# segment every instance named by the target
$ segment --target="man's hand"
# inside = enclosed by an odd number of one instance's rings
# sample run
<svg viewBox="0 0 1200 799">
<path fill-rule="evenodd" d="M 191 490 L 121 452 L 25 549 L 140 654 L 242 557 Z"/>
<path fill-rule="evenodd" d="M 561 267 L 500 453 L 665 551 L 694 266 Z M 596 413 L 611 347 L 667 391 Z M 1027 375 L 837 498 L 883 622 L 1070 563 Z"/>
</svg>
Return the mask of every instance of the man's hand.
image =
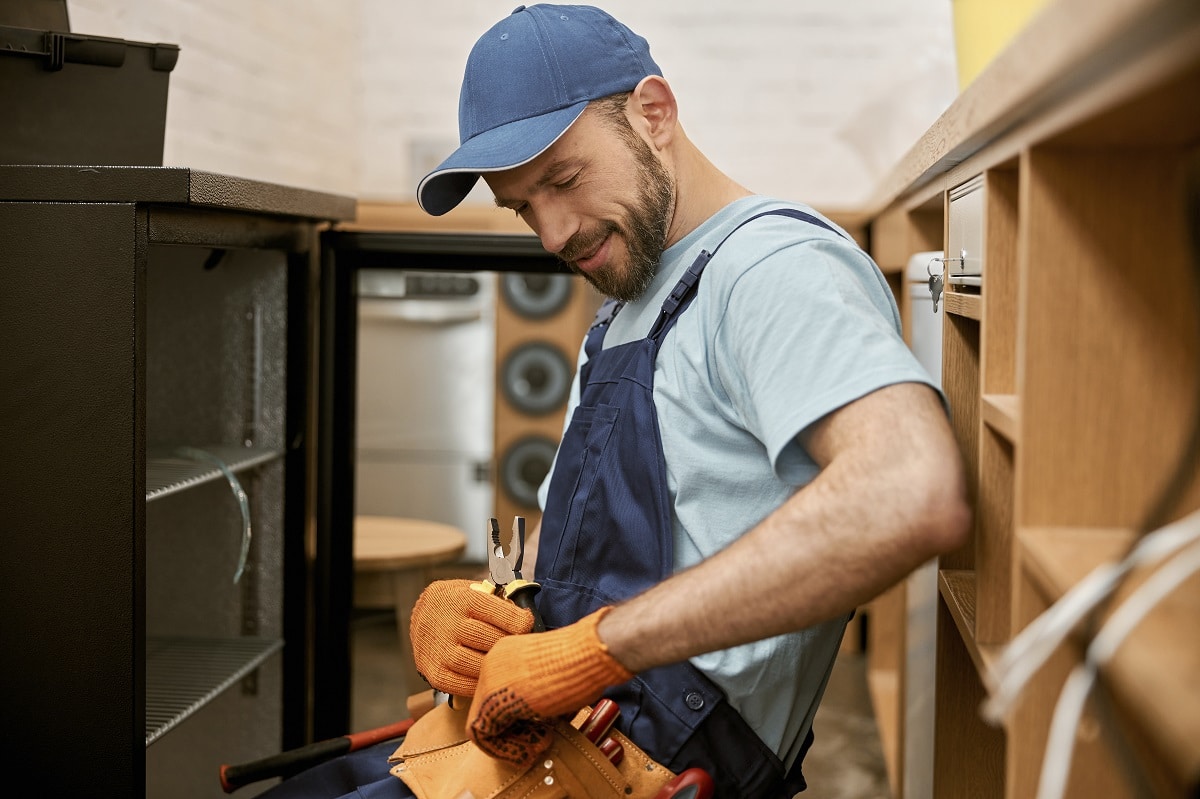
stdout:
<svg viewBox="0 0 1200 799">
<path fill-rule="evenodd" d="M 424 590 L 416 602 L 411 616 L 410 634 L 417 671 L 436 689 L 457 696 L 472 696 L 475 692 L 483 658 L 499 640 L 507 636 L 530 632 L 533 625 L 532 613 L 500 597 L 471 588 L 471 580 L 436 580 Z"/>
<path fill-rule="evenodd" d="M 598 699 L 606 688 L 629 680 L 634 675 L 612 657 L 597 635 L 596 626 L 609 608 L 604 608 L 571 625 L 545 633 L 508 637 L 498 642 L 484 659 L 475 696 L 468 715 L 469 733 L 477 745 L 491 756 L 524 766 L 549 746 L 551 734 L 544 722 L 554 717 L 573 713 Z"/>
</svg>

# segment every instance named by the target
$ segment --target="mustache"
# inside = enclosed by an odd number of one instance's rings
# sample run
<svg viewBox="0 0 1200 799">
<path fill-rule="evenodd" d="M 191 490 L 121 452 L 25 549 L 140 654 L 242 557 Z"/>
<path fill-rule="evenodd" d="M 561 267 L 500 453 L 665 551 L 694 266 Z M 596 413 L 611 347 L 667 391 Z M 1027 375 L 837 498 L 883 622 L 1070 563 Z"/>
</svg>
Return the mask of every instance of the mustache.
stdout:
<svg viewBox="0 0 1200 799">
<path fill-rule="evenodd" d="M 558 254 L 559 259 L 570 264 L 591 253 L 600 246 L 607 237 L 614 233 L 619 233 L 618 227 L 610 222 L 602 225 L 595 231 L 577 234 L 571 238 Z"/>
</svg>

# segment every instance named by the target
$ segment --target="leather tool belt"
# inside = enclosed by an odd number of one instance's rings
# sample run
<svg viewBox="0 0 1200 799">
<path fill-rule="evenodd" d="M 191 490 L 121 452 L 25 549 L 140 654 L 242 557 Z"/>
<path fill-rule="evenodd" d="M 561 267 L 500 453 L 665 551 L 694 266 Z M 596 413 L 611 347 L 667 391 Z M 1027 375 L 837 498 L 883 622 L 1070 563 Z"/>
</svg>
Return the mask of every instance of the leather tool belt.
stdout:
<svg viewBox="0 0 1200 799">
<path fill-rule="evenodd" d="M 448 703 L 439 705 L 420 717 L 408 732 L 404 742 L 388 760 L 395 764 L 390 773 L 402 780 L 419 799 L 561 799 L 567 797 L 603 799 L 652 799 L 676 774 L 657 763 L 615 729 L 608 734 L 622 746 L 623 756 L 615 765 L 577 727 L 591 710 L 585 707 L 571 723 L 561 719 L 552 723 L 552 745 L 530 766 L 522 768 L 494 758 L 477 748 L 466 733 L 467 708 L 455 709 Z"/>
</svg>

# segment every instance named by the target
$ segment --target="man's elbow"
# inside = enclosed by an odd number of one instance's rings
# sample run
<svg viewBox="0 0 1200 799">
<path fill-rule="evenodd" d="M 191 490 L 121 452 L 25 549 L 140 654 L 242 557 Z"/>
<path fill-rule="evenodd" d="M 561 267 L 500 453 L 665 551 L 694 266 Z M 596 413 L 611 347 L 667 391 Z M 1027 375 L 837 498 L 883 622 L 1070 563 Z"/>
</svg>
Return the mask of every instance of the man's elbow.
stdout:
<svg viewBox="0 0 1200 799">
<path fill-rule="evenodd" d="M 920 492 L 920 499 L 917 504 L 918 512 L 917 526 L 921 540 L 921 547 L 929 557 L 940 556 L 960 549 L 970 541 L 973 528 L 973 512 L 967 499 L 964 477 L 960 468 L 940 470 L 937 479 L 929 480 Z"/>
<path fill-rule="evenodd" d="M 932 555 L 943 555 L 960 549 L 968 543 L 971 537 L 973 528 L 973 516 L 971 508 L 965 497 L 960 496 L 942 505 L 938 514 L 930 540 L 933 550 Z"/>
</svg>

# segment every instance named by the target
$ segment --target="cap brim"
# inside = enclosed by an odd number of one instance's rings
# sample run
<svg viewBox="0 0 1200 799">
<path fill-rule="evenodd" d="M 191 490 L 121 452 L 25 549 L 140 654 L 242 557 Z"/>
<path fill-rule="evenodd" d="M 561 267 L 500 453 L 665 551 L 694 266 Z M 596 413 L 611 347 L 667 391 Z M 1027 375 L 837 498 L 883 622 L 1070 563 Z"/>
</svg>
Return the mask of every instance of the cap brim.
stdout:
<svg viewBox="0 0 1200 799">
<path fill-rule="evenodd" d="M 583 101 L 568 107 L 535 117 L 515 121 L 481 133 L 464 143 L 434 170 L 423 178 L 417 187 L 417 200 L 424 211 L 435 216 L 443 215 L 459 204 L 471 191 L 481 174 L 515 168 L 531 161 L 552 145 L 580 117 L 589 102 Z"/>
</svg>

